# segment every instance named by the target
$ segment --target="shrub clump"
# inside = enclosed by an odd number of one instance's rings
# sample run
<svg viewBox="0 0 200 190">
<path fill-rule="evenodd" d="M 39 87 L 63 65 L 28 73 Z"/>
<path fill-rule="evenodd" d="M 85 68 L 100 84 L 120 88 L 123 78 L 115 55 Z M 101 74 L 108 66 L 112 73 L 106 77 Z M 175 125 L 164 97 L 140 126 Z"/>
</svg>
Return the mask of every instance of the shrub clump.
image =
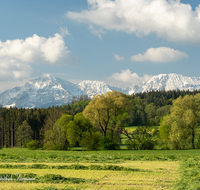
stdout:
<svg viewBox="0 0 200 190">
<path fill-rule="evenodd" d="M 108 133 L 101 141 L 100 144 L 101 145 L 101 149 L 106 150 L 116 150 L 120 148 L 119 143 L 120 145 L 120 138 L 116 135 L 113 136 L 115 137 L 110 136 L 112 135 Z"/>
<path fill-rule="evenodd" d="M 27 148 L 30 150 L 35 150 L 39 148 L 38 141 L 34 140 L 32 140 L 26 144 Z"/>
</svg>

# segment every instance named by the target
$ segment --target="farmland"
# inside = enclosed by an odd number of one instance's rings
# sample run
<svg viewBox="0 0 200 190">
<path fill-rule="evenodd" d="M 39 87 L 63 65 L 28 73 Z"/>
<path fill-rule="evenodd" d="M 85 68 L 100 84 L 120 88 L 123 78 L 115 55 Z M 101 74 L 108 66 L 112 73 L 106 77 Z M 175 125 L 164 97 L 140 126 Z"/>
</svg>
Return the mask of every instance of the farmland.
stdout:
<svg viewBox="0 0 200 190">
<path fill-rule="evenodd" d="M 181 161 L 190 158 L 200 158 L 200 150 L 113 150 L 91 151 L 54 151 L 36 150 L 32 151 L 25 148 L 5 148 L 0 151 L 0 162 L 5 163 L 5 162 L 28 163 L 86 163 L 122 163 L 132 161 Z"/>
<path fill-rule="evenodd" d="M 198 160 L 200 155 L 198 150 L 143 150 L 137 151 L 133 150 L 99 151 L 62 151 L 28 150 L 25 148 L 5 148 L 0 151 L 0 171 L 1 177 L 19 174 L 23 175 L 27 178 L 35 177 L 35 181 L 1 181 L 0 189 L 80 189 L 170 189 L 178 178 L 179 174 L 177 173 L 179 165 L 184 161 L 192 158 Z"/>
</svg>

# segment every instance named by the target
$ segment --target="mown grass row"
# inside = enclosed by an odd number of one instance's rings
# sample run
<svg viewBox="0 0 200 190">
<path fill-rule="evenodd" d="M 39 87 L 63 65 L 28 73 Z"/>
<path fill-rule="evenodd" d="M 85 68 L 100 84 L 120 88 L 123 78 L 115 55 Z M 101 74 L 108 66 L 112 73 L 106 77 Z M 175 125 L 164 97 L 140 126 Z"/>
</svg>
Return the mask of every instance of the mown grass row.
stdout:
<svg viewBox="0 0 200 190">
<path fill-rule="evenodd" d="M 175 183 L 173 189 L 176 190 L 200 190 L 200 161 L 196 159 L 192 158 L 193 159 L 189 159 L 181 163 L 179 169 L 179 177 L 177 181 Z"/>
<path fill-rule="evenodd" d="M 34 183 L 72 183 L 76 184 L 81 183 L 94 183 L 98 181 L 96 180 L 92 180 L 80 178 L 68 177 L 68 178 L 61 176 L 63 175 L 55 174 L 46 174 L 43 176 L 38 176 L 38 175 L 33 173 L 29 173 L 15 174 L 15 175 L 8 173 L 4 174 L 0 174 L 0 182 L 2 181 L 13 182 L 17 182 Z"/>
<path fill-rule="evenodd" d="M 80 190 L 80 188 L 74 188 L 66 186 L 63 188 L 58 188 L 49 186 L 49 187 L 36 188 L 32 190 Z"/>
<path fill-rule="evenodd" d="M 152 172 L 149 170 L 144 170 L 136 168 L 132 168 L 120 166 L 114 165 L 89 165 L 87 166 L 78 164 L 66 165 L 55 165 L 37 164 L 28 165 L 20 164 L 15 165 L 9 164 L 2 164 L 1 163 L 0 168 L 7 169 L 62 169 L 79 170 L 103 170 L 118 171 L 122 171 L 145 172 Z"/>
</svg>

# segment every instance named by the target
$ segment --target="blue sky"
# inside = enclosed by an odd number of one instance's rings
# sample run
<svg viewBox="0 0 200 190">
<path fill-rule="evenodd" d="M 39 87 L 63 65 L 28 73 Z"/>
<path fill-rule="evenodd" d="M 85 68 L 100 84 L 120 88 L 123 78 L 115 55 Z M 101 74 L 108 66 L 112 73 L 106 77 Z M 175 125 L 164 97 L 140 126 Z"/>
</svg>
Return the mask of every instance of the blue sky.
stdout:
<svg viewBox="0 0 200 190">
<path fill-rule="evenodd" d="M 166 73 L 177 73 L 186 76 L 200 76 L 200 3 L 196 0 L 139 0 L 61 0 L 57 1 L 53 0 L 17 0 L 0 1 L 0 24 L 1 28 L 0 33 L 0 93 L 15 86 L 21 86 L 30 79 L 38 77 L 46 73 L 74 82 L 79 82 L 82 80 L 99 80 L 114 86 L 123 87 L 149 80 L 151 76 Z"/>
</svg>

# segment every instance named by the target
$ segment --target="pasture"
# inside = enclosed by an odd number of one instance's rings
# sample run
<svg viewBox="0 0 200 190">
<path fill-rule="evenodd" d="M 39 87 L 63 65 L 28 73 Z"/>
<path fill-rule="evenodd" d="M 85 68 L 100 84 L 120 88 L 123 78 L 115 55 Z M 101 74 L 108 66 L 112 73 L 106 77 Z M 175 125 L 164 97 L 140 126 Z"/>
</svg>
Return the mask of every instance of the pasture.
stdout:
<svg viewBox="0 0 200 190">
<path fill-rule="evenodd" d="M 138 151 L 132 150 L 100 151 L 60 151 L 30 150 L 19 148 L 5 148 L 0 151 L 0 179 L 6 176 L 8 178 L 20 174 L 23 179 L 29 178 L 34 180 L 30 181 L 20 180 L 9 180 L 11 181 L 0 180 L 0 189 L 53 189 L 51 190 L 60 189 L 111 189 L 160 189 L 170 189 L 174 183 L 179 178 L 178 169 L 179 166 L 184 160 L 193 159 L 199 160 L 200 154 L 200 150 L 183 150 L 179 151 L 175 150 L 142 150 Z"/>
</svg>

